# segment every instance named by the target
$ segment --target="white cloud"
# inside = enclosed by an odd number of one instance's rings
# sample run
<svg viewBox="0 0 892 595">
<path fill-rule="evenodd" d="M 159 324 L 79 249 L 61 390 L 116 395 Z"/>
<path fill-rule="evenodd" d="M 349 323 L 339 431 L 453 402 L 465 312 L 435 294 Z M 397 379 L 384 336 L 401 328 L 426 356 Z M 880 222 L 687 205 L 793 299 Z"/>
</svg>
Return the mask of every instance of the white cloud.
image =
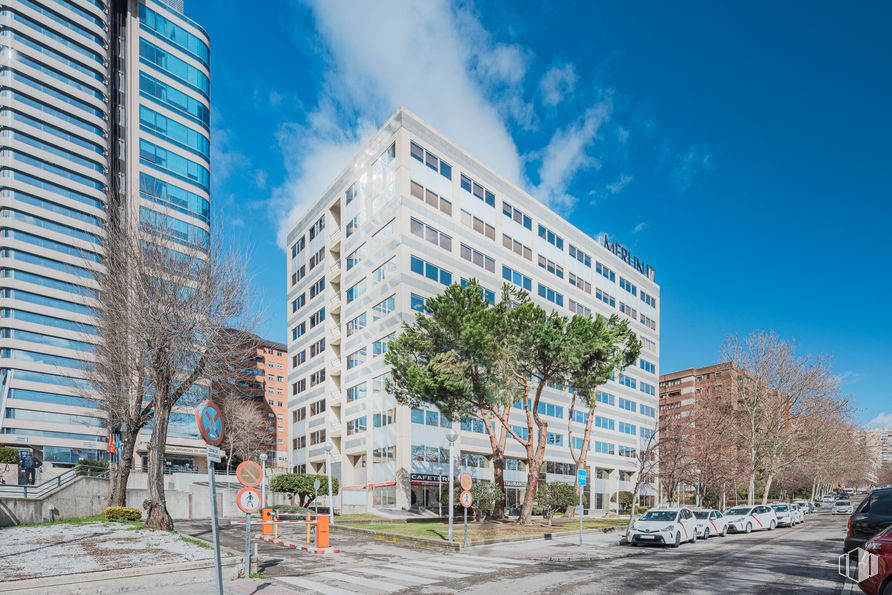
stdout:
<svg viewBox="0 0 892 595">
<path fill-rule="evenodd" d="M 521 160 L 497 106 L 487 99 L 478 77 L 482 74 L 509 85 L 525 72 L 519 52 L 509 46 L 490 46 L 488 50 L 477 49 L 474 61 L 467 47 L 474 45 L 463 33 L 463 25 L 448 3 L 441 1 L 414 3 L 396 0 L 360 3 L 325 0 L 311 0 L 309 4 L 319 33 L 328 51 L 328 63 L 322 92 L 305 125 L 290 124 L 283 126 L 278 138 L 286 161 L 287 181 L 273 193 L 273 207 L 280 222 L 279 244 L 309 204 L 317 198 L 384 119 L 400 106 L 407 107 L 471 153 L 483 157 L 493 169 L 512 181 L 521 181 Z"/>
<path fill-rule="evenodd" d="M 708 146 L 693 144 L 681 151 L 675 152 L 670 143 L 665 142 L 660 145 L 658 160 L 658 170 L 666 172 L 668 180 L 677 193 L 682 194 L 688 190 L 696 177 L 703 172 L 713 169 L 713 156 Z"/>
<path fill-rule="evenodd" d="M 871 429 L 892 428 L 892 413 L 880 413 L 866 424 L 867 429 Z"/>
<path fill-rule="evenodd" d="M 578 78 L 574 66 L 570 63 L 550 68 L 542 78 L 539 85 L 542 96 L 542 103 L 548 107 L 553 107 L 560 103 L 566 96 L 574 91 Z"/>
<path fill-rule="evenodd" d="M 539 170 L 539 182 L 533 190 L 533 194 L 539 199 L 560 212 L 572 211 L 577 199 L 568 193 L 568 187 L 577 173 L 585 169 L 600 167 L 600 160 L 590 155 L 589 150 L 602 126 L 610 119 L 613 104 L 608 100 L 603 100 L 587 110 L 581 119 L 568 128 L 557 130 L 541 153 L 541 166 Z"/>
<path fill-rule="evenodd" d="M 636 224 L 633 229 L 633 233 L 637 234 L 645 230 L 648 226 L 648 222 L 641 222 L 637 224 Z"/>
<path fill-rule="evenodd" d="M 222 117 L 216 116 L 212 119 L 211 148 L 211 161 L 212 165 L 211 172 L 213 188 L 219 188 L 236 170 L 247 167 L 251 164 L 248 158 L 233 147 L 230 130 L 222 126 Z"/>
</svg>

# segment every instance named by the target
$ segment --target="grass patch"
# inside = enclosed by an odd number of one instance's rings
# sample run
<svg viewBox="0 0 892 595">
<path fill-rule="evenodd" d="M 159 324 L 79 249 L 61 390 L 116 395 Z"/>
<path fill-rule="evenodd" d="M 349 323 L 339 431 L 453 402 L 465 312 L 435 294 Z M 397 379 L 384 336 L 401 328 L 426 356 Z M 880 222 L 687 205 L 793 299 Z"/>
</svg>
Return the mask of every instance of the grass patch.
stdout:
<svg viewBox="0 0 892 595">
<path fill-rule="evenodd" d="M 264 579 L 265 577 L 264 573 L 259 571 L 255 572 L 251 572 L 250 577 L 252 579 Z"/>
<path fill-rule="evenodd" d="M 210 549 L 214 546 L 202 540 L 180 534 L 177 534 L 180 541 L 199 547 L 203 549 Z"/>
<path fill-rule="evenodd" d="M 97 515 L 93 515 L 80 517 L 76 517 L 45 522 L 23 523 L 14 526 L 17 527 L 31 527 L 47 525 L 54 525 L 67 524 L 78 525 L 99 522 L 105 522 L 105 518 L 104 514 L 99 514 Z"/>
<path fill-rule="evenodd" d="M 386 522 L 386 520 L 380 516 L 368 513 L 359 513 L 355 514 L 335 515 L 336 522 L 365 521 L 379 521 Z"/>
<path fill-rule="evenodd" d="M 468 520 L 468 535 L 471 542 L 495 539 L 528 537 L 532 538 L 539 537 L 546 533 L 556 533 L 577 531 L 579 527 L 578 519 L 556 519 L 551 527 L 543 520 L 534 520 L 532 525 L 519 525 L 514 521 L 500 522 L 486 522 L 482 524 Z M 358 525 L 362 528 L 389 534 L 443 540 L 448 539 L 448 523 L 436 521 L 420 521 L 411 523 L 399 522 L 384 522 Z M 583 520 L 583 530 L 613 527 L 622 527 L 626 525 L 625 520 Z M 454 530 L 457 536 L 463 534 L 463 523 L 461 517 L 455 517 Z"/>
</svg>

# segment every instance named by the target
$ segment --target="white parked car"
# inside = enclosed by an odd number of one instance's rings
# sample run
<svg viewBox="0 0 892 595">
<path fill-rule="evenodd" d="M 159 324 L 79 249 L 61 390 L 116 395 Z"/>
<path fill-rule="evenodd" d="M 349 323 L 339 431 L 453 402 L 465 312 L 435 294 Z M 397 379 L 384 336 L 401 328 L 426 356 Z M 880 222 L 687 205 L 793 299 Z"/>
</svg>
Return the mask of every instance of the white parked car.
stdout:
<svg viewBox="0 0 892 595">
<path fill-rule="evenodd" d="M 693 513 L 696 519 L 696 528 L 698 537 L 704 539 L 715 536 L 726 536 L 728 532 L 728 525 L 724 516 L 720 511 L 712 509 L 706 509 L 702 510 L 695 510 Z"/>
<path fill-rule="evenodd" d="M 850 500 L 836 500 L 833 505 L 832 510 L 832 514 L 849 514 L 849 515 L 853 513 L 853 508 L 852 504 Z"/>
<path fill-rule="evenodd" d="M 794 524 L 799 524 L 804 522 L 805 518 L 805 508 L 801 505 L 796 502 L 790 504 L 791 509 L 794 514 Z"/>
<path fill-rule="evenodd" d="M 649 510 L 633 523 L 629 536 L 629 541 L 633 546 L 641 544 L 660 544 L 678 547 L 681 542 L 697 542 L 696 520 L 691 510 L 685 507 L 677 508 L 653 509 Z"/>
<path fill-rule="evenodd" d="M 798 515 L 792 510 L 791 505 L 780 503 L 770 505 L 774 512 L 777 518 L 777 526 L 792 527 L 797 523 Z"/>
<path fill-rule="evenodd" d="M 807 500 L 796 500 L 795 502 L 800 508 L 804 514 L 809 514 L 813 512 L 813 505 Z"/>
<path fill-rule="evenodd" d="M 777 525 L 777 517 L 774 511 L 770 506 L 764 505 L 756 505 L 754 506 L 740 506 L 727 510 L 724 514 L 728 523 L 729 531 L 736 532 L 749 533 L 756 530 L 773 530 Z"/>
</svg>

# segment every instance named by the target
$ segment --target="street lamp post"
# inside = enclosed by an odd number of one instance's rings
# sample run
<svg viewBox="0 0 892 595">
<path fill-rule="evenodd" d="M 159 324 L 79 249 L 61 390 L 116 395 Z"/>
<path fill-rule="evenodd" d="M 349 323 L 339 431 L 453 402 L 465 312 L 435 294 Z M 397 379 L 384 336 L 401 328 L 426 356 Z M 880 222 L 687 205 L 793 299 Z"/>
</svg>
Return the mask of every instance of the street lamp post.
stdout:
<svg viewBox="0 0 892 595">
<path fill-rule="evenodd" d="M 262 468 L 261 485 L 261 507 L 262 509 L 266 507 L 266 485 L 267 481 L 266 479 L 265 464 L 269 456 L 265 453 L 261 453 L 259 457 L 261 461 Z"/>
<path fill-rule="evenodd" d="M 331 442 L 326 442 L 324 449 L 326 453 L 326 468 L 328 488 L 328 502 L 329 508 L 330 524 L 334 525 L 332 490 L 331 458 L 331 453 L 333 446 Z"/>
<path fill-rule="evenodd" d="M 449 542 L 453 542 L 453 528 L 454 506 L 454 475 L 453 471 L 454 457 L 454 444 L 458 437 L 458 433 L 454 429 L 450 428 L 446 433 L 446 437 L 449 443 L 449 467 L 448 471 L 449 477 L 448 487 L 449 491 L 448 528 L 448 538 Z"/>
</svg>

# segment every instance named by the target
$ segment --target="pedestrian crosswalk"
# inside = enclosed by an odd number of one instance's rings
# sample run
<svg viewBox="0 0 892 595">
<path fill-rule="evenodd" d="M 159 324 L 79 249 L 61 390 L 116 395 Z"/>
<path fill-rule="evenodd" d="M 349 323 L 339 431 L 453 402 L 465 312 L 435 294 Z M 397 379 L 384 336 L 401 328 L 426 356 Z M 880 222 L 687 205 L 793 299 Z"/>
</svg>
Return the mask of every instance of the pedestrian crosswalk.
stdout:
<svg viewBox="0 0 892 595">
<path fill-rule="evenodd" d="M 294 587 L 300 592 L 327 595 L 350 595 L 360 593 L 394 593 L 406 590 L 414 590 L 444 582 L 536 563 L 529 560 L 459 554 L 405 560 L 371 566 L 359 566 L 344 570 L 320 572 L 301 576 L 278 577 L 279 580 Z"/>
</svg>

